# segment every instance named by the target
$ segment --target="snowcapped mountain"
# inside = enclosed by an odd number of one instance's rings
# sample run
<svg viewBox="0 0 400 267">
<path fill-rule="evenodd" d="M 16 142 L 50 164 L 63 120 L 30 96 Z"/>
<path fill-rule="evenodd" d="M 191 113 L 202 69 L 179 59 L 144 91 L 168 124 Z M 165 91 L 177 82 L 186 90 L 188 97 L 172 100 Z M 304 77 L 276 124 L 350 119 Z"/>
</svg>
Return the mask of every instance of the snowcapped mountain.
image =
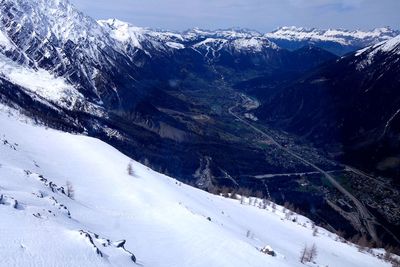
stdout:
<svg viewBox="0 0 400 267">
<path fill-rule="evenodd" d="M 107 109 L 131 108 L 143 94 L 143 85 L 152 77 L 159 75 L 165 79 L 170 79 L 180 71 L 179 65 L 192 61 L 197 63 L 191 69 L 204 73 L 207 64 L 217 64 L 236 69 L 251 68 L 278 68 L 292 64 L 294 55 L 276 45 L 273 41 L 280 39 L 311 41 L 317 40 L 335 42 L 341 45 L 350 45 L 359 45 L 385 39 L 395 31 L 388 29 L 382 29 L 371 32 L 322 31 L 291 28 L 282 28 L 270 34 L 261 34 L 255 31 L 234 29 L 211 31 L 195 29 L 180 33 L 140 28 L 115 19 L 110 20 L 96 21 L 82 13 L 67 1 L 51 0 L 30 1 L 24 0 L 2 0 L 0 10 L 2 17 L 0 24 L 0 53 L 5 57 L 29 69 L 36 71 L 44 71 L 50 75 L 61 78 L 76 90 L 75 99 L 79 93 L 91 104 L 84 105 L 81 101 L 69 100 L 70 109 L 88 110 L 87 106 L 99 105 Z M 166 77 L 167 70 L 176 69 Z M 162 71 L 159 66 L 165 66 Z M 316 64 L 305 64 L 312 66 Z"/>
<path fill-rule="evenodd" d="M 154 171 L 130 159 L 105 143 L 89 137 L 65 133 L 35 125 L 31 121 L 14 110 L 0 105 L 0 112 L 0 223 L 1 234 L 0 257 L 3 266 L 144 266 L 161 267 L 252 266 L 270 266 L 289 267 L 304 266 L 299 260 L 303 247 L 315 244 L 317 255 L 308 266 L 342 266 L 363 267 L 390 266 L 381 259 L 385 251 L 376 249 L 367 252 L 350 243 L 344 242 L 335 234 L 316 226 L 307 218 L 260 199 L 243 197 L 225 198 L 200 191 Z"/>
<path fill-rule="evenodd" d="M 363 45 L 374 43 L 390 39 L 390 37 L 393 37 L 397 32 L 388 27 L 384 28 L 378 28 L 371 31 L 365 31 L 357 30 L 353 31 L 338 29 L 330 29 L 326 30 L 312 29 L 292 27 L 282 27 L 272 32 L 265 34 L 268 37 L 274 38 L 278 39 L 278 38 L 290 40 L 313 41 L 327 41 L 336 42 L 344 45 L 348 45 L 356 43 L 363 43 Z"/>
<path fill-rule="evenodd" d="M 186 47 L 182 44 L 184 37 L 180 34 L 171 32 L 150 30 L 150 29 L 135 26 L 125 22 L 115 19 L 111 19 L 107 20 L 99 20 L 98 24 L 102 26 L 110 35 L 114 39 L 118 42 L 122 43 L 128 53 L 130 49 L 139 49 L 145 51 L 150 56 L 155 52 L 167 52 L 173 49 L 182 49 Z"/>
<path fill-rule="evenodd" d="M 128 23 L 113 19 L 108 20 L 101 20 L 97 22 L 109 31 L 111 36 L 118 41 L 123 43 L 129 53 L 130 48 L 135 48 L 143 50 L 150 56 L 156 52 L 173 52 L 173 50 L 186 49 L 192 49 L 201 53 L 208 59 L 214 59 L 220 56 L 220 52 L 226 52 L 239 54 L 246 53 L 260 53 L 268 49 L 272 49 L 279 50 L 278 46 L 273 43 L 259 33 L 254 31 L 236 30 L 222 30 L 212 31 L 202 30 L 197 28 L 186 31 L 182 33 L 154 30 L 134 26 Z"/>
<path fill-rule="evenodd" d="M 50 75 L 58 77 L 71 86 L 92 105 L 98 105 L 108 109 L 121 109 L 131 108 L 144 94 L 142 87 L 156 76 L 164 77 L 168 73 L 167 69 L 176 68 L 179 72 L 181 62 L 195 62 L 197 70 L 205 68 L 204 64 L 210 60 L 209 55 L 217 57 L 226 52 L 231 58 L 228 62 L 235 62 L 234 58 L 249 53 L 262 53 L 267 49 L 278 49 L 275 45 L 260 36 L 254 37 L 252 33 L 238 33 L 234 36 L 232 32 L 225 31 L 209 33 L 193 30 L 182 34 L 163 31 L 157 31 L 136 27 L 118 20 L 96 21 L 76 9 L 69 1 L 51 0 L 30 1 L 24 0 L 2 0 L 0 10 L 2 17 L 0 24 L 0 54 L 26 68 L 36 71 L 44 71 Z M 227 40 L 226 45 L 220 46 L 216 43 L 203 42 L 212 36 Z M 73 109 L 83 111 L 82 104 L 69 107 Z M 203 58 L 199 59 L 199 51 Z M 165 66 L 162 71 L 159 66 Z M 69 105 L 78 102 L 74 100 Z M 268 56 L 263 59 L 268 61 Z M 55 104 L 54 97 L 51 101 Z M 172 72 L 171 77 L 176 73 Z"/>
<path fill-rule="evenodd" d="M 14 1 L 2 0 L 0 8 L 2 19 L 0 23 L 1 39 L 1 53 L 19 64 L 38 70 L 42 69 L 55 76 L 62 77 L 69 83 L 77 88 L 85 97 L 89 101 L 99 104 L 103 103 L 108 106 L 119 105 L 118 94 L 114 88 L 119 87 L 114 78 L 123 70 L 129 69 L 133 72 L 133 65 L 125 56 L 120 53 L 118 44 L 104 30 L 97 22 L 79 11 L 67 1 L 51 0 L 30 1 L 22 0 Z"/>
<path fill-rule="evenodd" d="M 392 64 L 398 63 L 400 54 L 400 35 L 387 41 L 383 42 L 377 44 L 360 50 L 356 52 L 356 59 L 355 61 L 358 65 L 358 69 L 362 69 L 372 64 L 376 61 L 378 61 L 384 57 L 383 63 L 381 60 L 380 64 L 386 66 L 381 66 L 387 68 Z"/>
<path fill-rule="evenodd" d="M 211 37 L 225 39 L 233 40 L 234 39 L 243 38 L 262 37 L 262 34 L 256 31 L 245 29 L 236 28 L 228 29 L 222 29 L 211 31 L 213 30 L 207 30 L 198 28 L 194 28 L 183 32 L 184 35 L 189 39 L 196 40 L 194 39 L 200 38 L 204 38 Z"/>
<path fill-rule="evenodd" d="M 332 29 L 324 30 L 312 28 L 312 29 L 297 27 L 282 27 L 270 33 L 265 34 L 265 36 L 284 48 L 292 49 L 296 49 L 307 44 L 313 44 L 319 46 L 332 52 L 340 55 L 368 46 L 387 40 L 399 34 L 400 32 L 392 29 L 388 27 L 375 29 L 371 31 L 367 31 L 357 30 L 353 31 L 338 29 Z"/>
<path fill-rule="evenodd" d="M 263 35 L 255 31 L 234 29 L 211 31 L 195 29 L 180 33 L 140 28 L 115 19 L 110 20 L 96 21 L 76 9 L 69 1 L 51 0 L 30 1 L 24 0 L 2 0 L 0 10 L 2 17 L 0 24 L 0 54 L 26 69 L 45 72 L 61 79 L 71 87 L 67 90 L 70 96 L 72 86 L 76 92 L 73 100 L 69 97 L 67 106 L 73 110 L 85 111 L 94 109 L 87 107 L 100 106 L 108 110 L 133 108 L 147 93 L 142 89 L 156 76 L 163 80 L 174 79 L 181 74 L 183 64 L 193 72 L 204 73 L 216 71 L 211 65 L 218 65 L 235 70 L 255 68 L 261 70 L 287 67 L 294 68 L 298 65 L 303 69 L 303 64 L 294 62 L 294 58 L 300 62 L 307 62 L 296 54 L 291 54 L 271 41 L 267 35 Z M 305 66 L 317 65 L 325 59 L 321 59 Z M 76 98 L 85 99 L 88 103 L 79 102 Z M 54 105 L 57 101 L 54 96 L 50 100 Z M 321 58 L 331 58 L 327 55 Z"/>
<path fill-rule="evenodd" d="M 280 49 L 275 44 L 264 37 L 259 33 L 255 31 L 238 29 L 234 29 L 220 30 L 212 31 L 195 28 L 184 32 L 185 39 L 186 39 L 196 43 L 192 46 L 195 48 L 204 47 L 207 49 L 207 47 L 219 47 L 219 49 L 226 49 L 237 52 L 242 52 L 246 51 L 255 53 L 260 52 L 265 49 Z"/>
</svg>

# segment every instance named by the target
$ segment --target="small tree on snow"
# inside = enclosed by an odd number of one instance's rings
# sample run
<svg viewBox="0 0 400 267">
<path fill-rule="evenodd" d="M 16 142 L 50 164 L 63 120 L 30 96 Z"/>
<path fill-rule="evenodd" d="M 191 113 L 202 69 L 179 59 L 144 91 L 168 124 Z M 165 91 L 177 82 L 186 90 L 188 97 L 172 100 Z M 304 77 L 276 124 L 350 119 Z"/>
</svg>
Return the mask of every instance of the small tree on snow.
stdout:
<svg viewBox="0 0 400 267">
<path fill-rule="evenodd" d="M 129 161 L 127 168 L 128 175 L 133 176 L 135 175 L 132 165 L 131 161 L 130 163 Z"/>
<path fill-rule="evenodd" d="M 71 182 L 67 181 L 66 186 L 66 194 L 69 198 L 74 199 L 74 197 L 75 191 Z"/>
<path fill-rule="evenodd" d="M 303 263 L 307 262 L 307 255 L 308 249 L 306 245 L 305 244 L 302 250 L 301 249 L 300 258 L 300 262 Z"/>
<path fill-rule="evenodd" d="M 317 236 L 318 232 L 318 228 L 316 227 L 313 228 L 313 234 L 312 232 L 313 236 Z"/>
<path fill-rule="evenodd" d="M 308 260 L 309 262 L 313 262 L 316 259 L 317 255 L 317 248 L 315 244 L 313 244 L 311 248 L 309 250 L 307 254 L 308 254 L 307 257 L 308 255 Z"/>
<path fill-rule="evenodd" d="M 312 262 L 316 259 L 317 255 L 317 248 L 315 244 L 314 244 L 310 247 L 312 248 L 308 248 L 306 244 L 301 251 L 300 256 L 300 261 L 301 263 Z"/>
<path fill-rule="evenodd" d="M 246 235 L 247 238 L 250 238 L 251 236 L 251 231 L 249 230 L 247 230 Z"/>
</svg>

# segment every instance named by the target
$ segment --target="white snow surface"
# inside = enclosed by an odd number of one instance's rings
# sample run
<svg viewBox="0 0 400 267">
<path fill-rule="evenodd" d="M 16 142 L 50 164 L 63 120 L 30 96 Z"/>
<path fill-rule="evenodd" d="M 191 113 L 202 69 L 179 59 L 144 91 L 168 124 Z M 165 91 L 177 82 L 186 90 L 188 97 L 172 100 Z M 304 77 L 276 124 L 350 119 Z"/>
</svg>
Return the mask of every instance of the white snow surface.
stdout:
<svg viewBox="0 0 400 267">
<path fill-rule="evenodd" d="M 222 267 L 227 266 L 250 267 L 280 266 L 285 267 L 307 266 L 372 267 L 389 265 L 365 252 L 359 252 L 355 246 L 335 240 L 336 236 L 319 227 L 317 236 L 313 236 L 310 220 L 297 214 L 297 222 L 286 220 L 282 207 L 278 206 L 274 213 L 270 204 L 265 210 L 250 204 L 257 199 L 247 200 L 241 205 L 239 201 L 213 195 L 180 183 L 174 179 L 158 173 L 132 160 L 107 144 L 89 137 L 70 134 L 34 125 L 16 112 L 0 105 L 0 266 L 112 266 L 191 267 Z M 315 264 L 302 265 L 299 261 L 300 251 L 305 244 L 314 244 L 318 247 L 318 256 Z M 61 187 L 65 187 L 68 180 L 74 189 L 74 200 L 63 194 Z M 267 246 L 272 247 L 278 256 L 273 257 L 262 253 L 258 250 Z M 132 165 L 133 176 L 128 175 L 127 169 L 128 164 Z M 138 263 L 133 263 L 129 251 L 135 254 Z M 121 246 L 121 240 L 126 240 L 125 251 Z M 384 253 L 381 249 L 374 253 Z"/>
<path fill-rule="evenodd" d="M 79 101 L 84 102 L 84 96 L 77 91 L 74 87 L 66 82 L 64 78 L 56 77 L 43 69 L 33 69 L 15 62 L 1 54 L 0 55 L 0 76 L 11 82 L 24 88 L 29 91 L 38 95 L 45 99 L 58 104 L 67 108 L 72 108 L 78 100 Z"/>
<path fill-rule="evenodd" d="M 13 48 L 13 47 L 12 43 L 11 43 L 6 35 L 0 30 L 0 49 L 8 49 Z"/>
<path fill-rule="evenodd" d="M 100 20 L 96 22 L 107 31 L 113 39 L 120 43 L 124 45 L 130 45 L 135 48 L 143 50 L 150 54 L 154 48 L 157 51 L 165 51 L 184 48 L 184 46 L 178 42 L 183 41 L 183 38 L 180 34 L 169 32 L 157 31 L 135 26 L 129 23 L 121 21 L 117 19 L 110 19 L 106 20 Z"/>
<path fill-rule="evenodd" d="M 254 38 L 244 39 L 237 39 L 233 41 L 234 47 L 239 51 L 246 50 L 250 50 L 256 52 L 260 52 L 264 49 L 262 48 L 268 47 L 274 49 L 278 49 L 278 46 L 275 44 L 266 39 L 253 37 Z"/>
</svg>

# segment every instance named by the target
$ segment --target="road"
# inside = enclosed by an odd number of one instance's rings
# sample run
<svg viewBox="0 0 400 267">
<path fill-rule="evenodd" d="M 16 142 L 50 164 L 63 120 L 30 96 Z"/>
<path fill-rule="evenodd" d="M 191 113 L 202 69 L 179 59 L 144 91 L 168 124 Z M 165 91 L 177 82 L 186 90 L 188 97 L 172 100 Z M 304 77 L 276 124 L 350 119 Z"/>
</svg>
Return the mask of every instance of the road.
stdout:
<svg viewBox="0 0 400 267">
<path fill-rule="evenodd" d="M 349 172 L 352 172 L 358 175 L 371 180 L 383 187 L 389 190 L 392 190 L 393 188 L 381 181 L 372 176 L 369 175 L 363 172 L 362 171 L 350 166 L 346 165 L 345 166 L 345 170 Z"/>
<path fill-rule="evenodd" d="M 311 162 L 303 158 L 299 155 L 292 151 L 288 148 L 283 146 L 279 143 L 272 137 L 262 130 L 258 128 L 235 113 L 234 114 L 234 109 L 238 107 L 241 104 L 236 104 L 228 109 L 230 115 L 234 117 L 238 120 L 266 138 L 273 144 L 280 149 L 284 151 L 306 165 L 312 168 L 323 175 L 336 189 L 351 200 L 354 204 L 358 212 L 360 221 L 363 223 L 366 229 L 375 242 L 379 242 L 380 241 L 376 233 L 375 224 L 377 224 L 377 220 L 375 218 L 361 202 L 343 187 L 333 178 L 330 174 Z"/>
</svg>

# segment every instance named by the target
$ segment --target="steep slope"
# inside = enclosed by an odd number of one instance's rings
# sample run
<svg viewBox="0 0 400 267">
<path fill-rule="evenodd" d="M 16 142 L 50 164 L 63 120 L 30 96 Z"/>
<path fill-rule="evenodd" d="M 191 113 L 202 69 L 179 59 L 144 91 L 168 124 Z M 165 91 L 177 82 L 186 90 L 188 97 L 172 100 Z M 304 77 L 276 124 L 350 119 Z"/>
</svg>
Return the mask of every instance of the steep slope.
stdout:
<svg viewBox="0 0 400 267">
<path fill-rule="evenodd" d="M 373 45 L 380 42 L 385 41 L 398 35 L 400 32 L 392 29 L 388 27 L 384 28 L 379 28 L 369 31 L 356 30 L 352 31 L 340 29 L 330 29 L 326 30 L 318 29 L 312 29 L 296 27 L 282 27 L 270 33 L 265 34 L 265 36 L 280 46 L 291 50 L 300 48 L 306 45 L 314 45 L 338 55 L 343 55 L 367 46 Z"/>
<path fill-rule="evenodd" d="M 98 140 L 83 136 L 69 134 L 32 125 L 31 120 L 24 118 L 15 111 L 1 106 L 0 110 L 0 165 L 0 228 L 2 238 L 0 253 L 2 264 L 9 266 L 135 266 L 134 262 L 144 266 L 267 266 L 305 266 L 298 261 L 303 244 L 316 244 L 318 251 L 314 266 L 390 266 L 367 252 L 360 252 L 355 246 L 340 242 L 335 235 L 321 228 L 313 235 L 312 224 L 308 219 L 269 204 L 265 207 L 256 199 L 243 199 L 243 204 L 236 200 L 215 196 L 179 183 L 173 179 L 155 172 L 123 155 L 116 150 Z M 274 257 L 258 251 L 268 245 L 276 252 Z M 384 253 L 381 249 L 373 253 Z"/>
<path fill-rule="evenodd" d="M 91 102 L 103 104 L 108 107 L 117 107 L 121 104 L 119 95 L 128 89 L 133 90 L 134 78 L 125 76 L 127 72 L 134 76 L 134 65 L 119 50 L 119 45 L 93 20 L 77 10 L 68 1 L 50 0 L 30 1 L 22 0 L 14 1 L 2 0 L 0 4 L 0 10 L 2 17 L 0 24 L 1 38 L 3 43 L 1 51 L 4 55 L 20 64 L 27 65 L 36 69 L 44 69 L 54 75 L 64 77 L 70 84 L 74 84 L 78 89 Z"/>
<path fill-rule="evenodd" d="M 43 101 L 48 101 L 53 104 L 68 109 L 73 109 L 78 107 L 82 110 L 85 110 L 94 114 L 96 109 L 100 109 L 86 100 L 84 96 L 73 86 L 61 77 L 55 77 L 47 71 L 43 69 L 32 68 L 27 65 L 22 65 L 15 62 L 0 54 L 0 77 L 1 77 L 18 86 L 19 86 L 32 95 L 42 98 Z"/>
<path fill-rule="evenodd" d="M 399 159 L 400 148 L 399 137 L 399 118 L 400 96 L 399 92 L 400 84 L 400 40 L 399 36 L 390 40 L 362 50 L 341 59 L 334 63 L 312 72 L 293 83 L 280 88 L 268 96 L 263 107 L 259 110 L 258 115 L 266 120 L 311 139 L 320 145 L 329 147 L 348 162 L 361 166 L 372 171 L 379 171 L 394 178 L 398 177 L 400 168 Z"/>
</svg>

